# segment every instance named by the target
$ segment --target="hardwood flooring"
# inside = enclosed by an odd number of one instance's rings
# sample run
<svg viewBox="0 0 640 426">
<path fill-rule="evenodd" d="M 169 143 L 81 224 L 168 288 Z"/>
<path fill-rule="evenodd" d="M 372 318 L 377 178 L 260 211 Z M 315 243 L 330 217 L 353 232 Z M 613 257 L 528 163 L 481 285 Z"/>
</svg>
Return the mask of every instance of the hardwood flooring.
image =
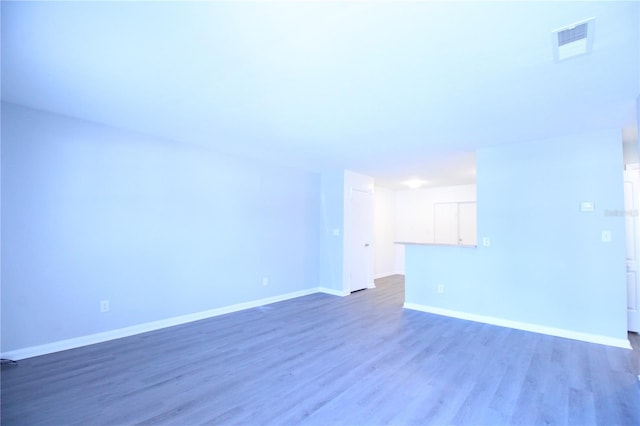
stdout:
<svg viewBox="0 0 640 426">
<path fill-rule="evenodd" d="M 545 424 L 640 424 L 640 338 L 632 334 L 633 351 L 525 332 L 402 309 L 404 294 L 403 276 L 393 276 L 375 281 L 378 287 L 341 298 L 322 293 L 114 341 L 28 359 L 2 369 L 1 425 L 125 425 L 134 424 L 175 425 L 208 424 L 338 425 Z"/>
</svg>

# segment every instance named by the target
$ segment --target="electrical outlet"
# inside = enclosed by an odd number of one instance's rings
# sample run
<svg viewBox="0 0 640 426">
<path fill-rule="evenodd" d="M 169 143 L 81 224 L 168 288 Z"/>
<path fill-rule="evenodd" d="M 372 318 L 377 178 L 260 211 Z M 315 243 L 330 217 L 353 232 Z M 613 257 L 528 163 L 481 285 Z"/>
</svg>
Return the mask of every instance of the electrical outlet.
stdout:
<svg viewBox="0 0 640 426">
<path fill-rule="evenodd" d="M 437 291 L 439 294 L 443 294 L 444 292 L 444 286 L 443 284 L 439 284 L 437 287 Z"/>
<path fill-rule="evenodd" d="M 109 312 L 110 310 L 110 301 L 108 300 L 102 300 L 100 303 L 100 312 L 102 313 Z"/>
<path fill-rule="evenodd" d="M 265 276 L 262 280 L 262 285 L 264 286 L 268 286 L 268 278 L 266 277 Z"/>
</svg>

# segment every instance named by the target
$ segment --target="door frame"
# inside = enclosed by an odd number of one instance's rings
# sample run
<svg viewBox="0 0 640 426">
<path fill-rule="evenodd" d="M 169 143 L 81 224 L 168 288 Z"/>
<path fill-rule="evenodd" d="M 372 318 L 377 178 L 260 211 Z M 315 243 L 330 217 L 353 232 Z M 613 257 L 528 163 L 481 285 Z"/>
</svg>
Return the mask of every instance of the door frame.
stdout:
<svg viewBox="0 0 640 426">
<path fill-rule="evenodd" d="M 351 271 L 354 264 L 352 260 L 352 243 L 351 239 L 354 231 L 350 228 L 353 219 L 353 210 L 352 206 L 353 200 L 353 193 L 356 192 L 369 195 L 370 204 L 370 214 L 371 222 L 369 228 L 369 250 L 367 254 L 367 288 L 375 288 L 373 276 L 373 261 L 374 247 L 373 243 L 374 215 L 374 195 L 372 190 L 366 190 L 353 187 L 349 187 L 347 198 L 349 207 L 345 209 L 344 244 L 344 266 L 343 291 L 347 294 L 351 294 Z"/>
<path fill-rule="evenodd" d="M 629 331 L 640 332 L 640 236 L 640 219 L 638 216 L 638 210 L 640 207 L 640 201 L 638 198 L 638 190 L 640 190 L 640 165 L 637 163 L 625 165 L 624 174 L 624 183 L 631 182 L 633 185 L 631 193 L 634 197 L 631 201 L 631 206 L 627 204 L 629 200 L 625 198 L 625 239 L 633 238 L 632 244 L 634 248 L 635 256 L 635 294 L 636 318 L 631 319 L 628 307 L 626 310 L 627 316 L 627 327 Z M 626 215 L 631 215 L 631 220 L 633 231 L 630 233 L 627 227 L 629 217 Z M 629 271 L 629 266 L 630 261 L 625 252 L 625 263 L 627 266 L 627 274 Z M 627 207 L 631 207 L 631 211 L 627 211 Z M 632 326 L 632 320 L 635 325 Z M 627 298 L 629 297 L 627 291 Z"/>
</svg>

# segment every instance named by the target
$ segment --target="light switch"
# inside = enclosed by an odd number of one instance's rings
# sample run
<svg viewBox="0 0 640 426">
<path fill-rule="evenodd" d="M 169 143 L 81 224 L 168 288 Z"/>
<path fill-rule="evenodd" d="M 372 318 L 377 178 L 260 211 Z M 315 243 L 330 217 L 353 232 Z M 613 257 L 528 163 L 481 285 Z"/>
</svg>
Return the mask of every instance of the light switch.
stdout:
<svg viewBox="0 0 640 426">
<path fill-rule="evenodd" d="M 491 241 L 489 237 L 483 237 L 482 242 L 483 246 L 487 247 L 491 246 Z"/>
<path fill-rule="evenodd" d="M 582 201 L 581 204 L 580 208 L 581 212 L 593 212 L 594 210 L 594 202 L 588 201 Z"/>
<path fill-rule="evenodd" d="M 340 230 L 338 228 L 334 228 L 333 231 L 333 236 L 339 236 L 340 234 Z"/>
<path fill-rule="evenodd" d="M 611 231 L 607 230 L 603 230 L 602 233 L 602 242 L 611 242 L 612 238 L 611 235 Z"/>
</svg>

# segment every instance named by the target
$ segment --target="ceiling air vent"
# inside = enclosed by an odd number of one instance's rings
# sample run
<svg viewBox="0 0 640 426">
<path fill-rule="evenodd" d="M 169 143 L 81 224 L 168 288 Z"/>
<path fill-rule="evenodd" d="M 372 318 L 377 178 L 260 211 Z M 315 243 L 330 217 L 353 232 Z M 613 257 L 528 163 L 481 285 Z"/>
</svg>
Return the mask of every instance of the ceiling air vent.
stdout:
<svg viewBox="0 0 640 426">
<path fill-rule="evenodd" d="M 573 57 L 585 54 L 591 51 L 593 42 L 594 18 L 583 21 L 552 31 L 553 50 L 555 61 L 561 61 Z"/>
</svg>

